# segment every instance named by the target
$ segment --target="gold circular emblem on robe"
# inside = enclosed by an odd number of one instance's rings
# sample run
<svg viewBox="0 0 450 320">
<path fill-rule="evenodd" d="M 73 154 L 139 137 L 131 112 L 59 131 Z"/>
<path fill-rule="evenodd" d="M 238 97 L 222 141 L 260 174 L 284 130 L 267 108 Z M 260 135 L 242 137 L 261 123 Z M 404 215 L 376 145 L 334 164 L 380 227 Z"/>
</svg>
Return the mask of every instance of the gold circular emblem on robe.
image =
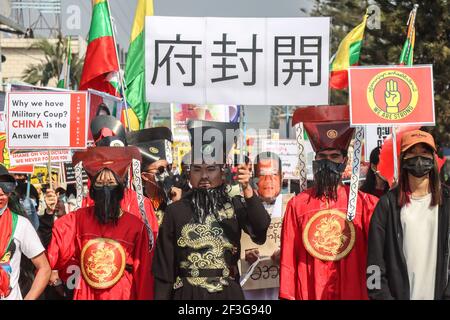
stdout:
<svg viewBox="0 0 450 320">
<path fill-rule="evenodd" d="M 125 252 L 120 243 L 114 240 L 106 238 L 96 238 L 88 241 L 84 246 L 81 253 L 81 268 L 83 277 L 90 286 L 95 289 L 106 289 L 115 285 L 123 275 L 125 267 Z"/>
<path fill-rule="evenodd" d="M 322 210 L 313 215 L 308 221 L 303 233 L 303 242 L 306 249 L 313 257 L 326 261 L 337 261 L 347 256 L 354 246 L 355 240 L 355 228 L 352 222 L 346 219 L 346 214 L 336 209 L 329 209 L 325 210 Z"/>
</svg>

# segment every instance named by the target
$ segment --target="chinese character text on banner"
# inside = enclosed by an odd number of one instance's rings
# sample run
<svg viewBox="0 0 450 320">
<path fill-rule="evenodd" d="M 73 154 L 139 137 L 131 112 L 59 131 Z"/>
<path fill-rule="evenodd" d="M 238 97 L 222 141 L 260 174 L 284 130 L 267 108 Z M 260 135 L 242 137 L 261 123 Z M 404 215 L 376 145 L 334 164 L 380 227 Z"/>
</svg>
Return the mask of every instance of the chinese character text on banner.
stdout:
<svg viewBox="0 0 450 320">
<path fill-rule="evenodd" d="M 146 93 L 148 102 L 170 102 L 208 104 L 287 105 L 328 105 L 329 39 L 330 18 L 205 18 L 161 17 L 153 16 L 146 19 L 146 61 Z"/>
</svg>

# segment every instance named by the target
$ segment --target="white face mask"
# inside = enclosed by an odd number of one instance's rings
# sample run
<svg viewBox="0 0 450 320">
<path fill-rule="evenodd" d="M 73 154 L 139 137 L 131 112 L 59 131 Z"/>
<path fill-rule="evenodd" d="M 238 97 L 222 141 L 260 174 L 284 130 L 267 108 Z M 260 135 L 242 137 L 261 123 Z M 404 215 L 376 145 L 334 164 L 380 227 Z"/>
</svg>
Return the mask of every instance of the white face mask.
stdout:
<svg viewBox="0 0 450 320">
<path fill-rule="evenodd" d="M 0 208 L 0 217 L 2 215 L 7 208 L 9 206 L 6 205 L 2 208 Z"/>
</svg>

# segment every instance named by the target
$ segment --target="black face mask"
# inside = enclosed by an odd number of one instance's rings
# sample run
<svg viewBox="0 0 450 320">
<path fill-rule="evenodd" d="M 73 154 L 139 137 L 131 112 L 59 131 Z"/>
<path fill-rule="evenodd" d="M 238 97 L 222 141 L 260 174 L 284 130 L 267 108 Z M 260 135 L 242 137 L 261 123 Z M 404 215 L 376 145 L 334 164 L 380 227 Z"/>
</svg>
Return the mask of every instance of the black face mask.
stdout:
<svg viewBox="0 0 450 320">
<path fill-rule="evenodd" d="M 90 193 L 91 198 L 93 199 L 95 204 L 94 206 L 95 214 L 97 218 L 101 224 L 105 224 L 112 221 L 116 224 L 120 215 L 120 202 L 122 199 L 124 194 L 124 190 L 121 185 L 107 186 L 101 186 L 101 187 L 93 185 L 91 188 Z"/>
<path fill-rule="evenodd" d="M 345 171 L 346 163 L 336 163 L 330 160 L 326 159 L 320 160 L 313 160 L 313 167 L 315 190 L 315 194 L 317 198 L 321 198 L 323 196 L 337 201 L 337 188 L 341 179 L 342 172 Z"/>
<path fill-rule="evenodd" d="M 313 171 L 314 175 L 318 174 L 323 171 L 325 171 L 331 174 L 340 176 L 345 169 L 346 165 L 346 163 L 337 163 L 327 159 L 323 159 L 321 160 L 314 160 L 313 163 Z"/>
<path fill-rule="evenodd" d="M 434 167 L 434 159 L 432 159 L 425 157 L 420 156 L 416 156 L 408 159 L 406 159 L 405 158 L 403 167 L 411 174 L 415 177 L 419 178 L 429 174 Z"/>
</svg>

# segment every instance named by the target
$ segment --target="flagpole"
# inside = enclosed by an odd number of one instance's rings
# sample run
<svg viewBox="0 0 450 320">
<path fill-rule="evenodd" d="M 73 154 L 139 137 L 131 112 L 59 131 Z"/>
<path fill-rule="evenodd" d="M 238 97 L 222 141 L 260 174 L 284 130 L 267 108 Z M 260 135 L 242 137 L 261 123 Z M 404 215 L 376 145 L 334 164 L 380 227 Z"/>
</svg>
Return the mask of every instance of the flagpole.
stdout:
<svg viewBox="0 0 450 320">
<path fill-rule="evenodd" d="M 30 197 L 31 181 L 31 174 L 27 174 L 27 185 L 26 194 L 26 198 L 29 198 Z"/>
<path fill-rule="evenodd" d="M 125 90 L 124 80 L 121 73 L 121 69 L 120 62 L 117 49 L 117 45 L 115 33 L 115 25 L 114 25 L 111 13 L 109 2 L 110 1 L 106 0 L 112 31 L 113 38 L 116 57 L 119 69 L 119 81 L 122 88 L 123 101 L 125 105 L 125 118 L 127 123 L 126 127 L 127 131 L 132 131 L 130 125 L 130 123 L 128 113 L 128 107 Z"/>
<path fill-rule="evenodd" d="M 408 45 L 406 52 L 410 52 L 411 46 L 413 46 L 412 39 L 415 33 L 415 22 L 416 18 L 417 10 L 419 6 L 418 4 L 415 4 L 411 12 L 410 13 L 407 23 L 408 28 L 407 33 L 407 38 L 406 36 L 407 41 L 409 38 Z M 406 64 L 409 62 L 401 60 L 399 64 Z"/>
<path fill-rule="evenodd" d="M 409 41 L 407 51 L 408 53 L 412 45 L 412 33 L 415 32 L 415 22 L 416 14 L 418 6 L 419 5 L 415 4 L 414 7 L 409 16 L 407 24 L 408 28 L 407 35 L 407 39 L 409 39 Z"/>
<path fill-rule="evenodd" d="M 66 60 L 64 64 L 63 63 L 64 80 L 64 88 L 67 89 L 68 89 L 67 81 L 67 77 L 68 61 L 68 52 L 69 38 L 66 38 L 66 55 L 65 60 Z"/>
<path fill-rule="evenodd" d="M 392 130 L 392 134 L 393 150 L 393 155 L 394 179 L 393 184 L 397 182 L 398 182 L 398 178 L 399 174 L 398 172 L 399 170 L 398 165 L 397 146 L 397 131 L 396 133 L 397 126 L 393 125 L 391 126 Z"/>
<path fill-rule="evenodd" d="M 52 189 L 52 180 L 51 163 L 51 152 L 52 151 L 48 150 L 48 166 L 49 182 L 49 188 Z"/>
<path fill-rule="evenodd" d="M 66 50 L 67 58 L 66 56 L 67 62 L 66 66 L 65 79 L 65 88 L 68 89 L 69 89 L 70 76 L 70 72 L 71 54 L 71 37 L 69 34 L 67 42 L 67 46 L 68 46 Z"/>
</svg>

